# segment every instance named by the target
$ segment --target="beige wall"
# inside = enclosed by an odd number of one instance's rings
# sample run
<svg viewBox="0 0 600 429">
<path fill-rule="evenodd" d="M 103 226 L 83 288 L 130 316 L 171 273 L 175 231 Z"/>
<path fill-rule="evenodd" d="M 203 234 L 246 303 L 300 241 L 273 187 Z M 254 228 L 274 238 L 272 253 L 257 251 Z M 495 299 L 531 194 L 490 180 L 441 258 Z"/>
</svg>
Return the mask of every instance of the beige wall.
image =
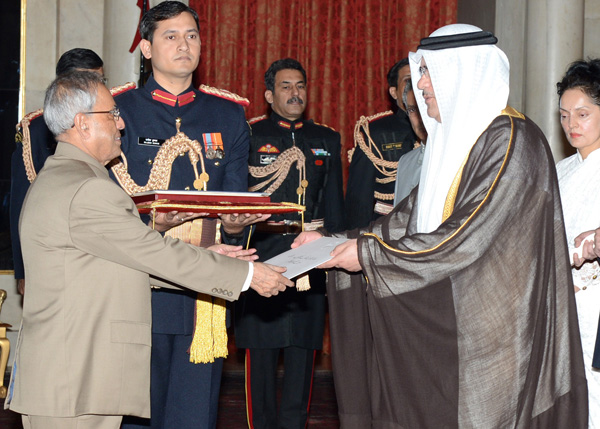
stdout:
<svg viewBox="0 0 600 429">
<path fill-rule="evenodd" d="M 67 50 L 78 47 L 92 49 L 103 59 L 109 86 L 120 85 L 130 81 L 138 82 L 139 76 L 139 48 L 130 54 L 129 49 L 134 38 L 140 14 L 140 10 L 135 0 L 22 0 L 26 7 L 25 85 L 24 103 L 20 116 L 42 107 L 45 90 L 54 77 L 56 63 L 61 55 Z M 163 0 L 150 0 L 151 7 Z"/>
<path fill-rule="evenodd" d="M 585 5 L 584 41 L 584 57 L 600 58 L 600 0 L 586 0 Z"/>
<path fill-rule="evenodd" d="M 511 64 L 511 93 L 509 99 L 509 104 L 526 114 L 537 123 L 547 136 L 556 162 L 573 152 L 566 140 L 558 122 L 556 85 L 571 62 L 583 58 L 600 56 L 600 0 L 495 0 L 495 8 L 493 0 L 458 0 L 459 6 L 458 21 L 470 23 L 480 26 L 489 26 L 490 17 L 495 14 L 494 32 L 499 39 L 498 46 L 505 51 Z"/>
</svg>

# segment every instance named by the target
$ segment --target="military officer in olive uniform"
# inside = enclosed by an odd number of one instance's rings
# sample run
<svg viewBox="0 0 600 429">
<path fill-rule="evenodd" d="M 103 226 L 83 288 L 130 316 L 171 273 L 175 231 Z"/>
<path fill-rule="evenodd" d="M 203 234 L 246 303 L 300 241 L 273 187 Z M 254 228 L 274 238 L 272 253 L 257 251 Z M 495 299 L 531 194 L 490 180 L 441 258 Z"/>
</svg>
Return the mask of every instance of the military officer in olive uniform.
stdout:
<svg viewBox="0 0 600 429">
<path fill-rule="evenodd" d="M 290 249 L 290 245 L 302 228 L 303 221 L 305 230 L 324 227 L 332 231 L 343 230 L 343 189 L 340 152 L 340 135 L 331 129 L 302 118 L 307 102 L 306 73 L 299 62 L 289 58 L 275 61 L 265 73 L 266 99 L 273 109 L 269 117 L 265 116 L 248 121 L 251 125 L 249 183 L 251 191 L 269 192 L 273 201 L 299 202 L 307 207 L 303 218 L 298 214 L 274 216 L 266 223 L 257 224 L 250 244 L 257 249 L 260 260 L 265 260 Z M 301 292 L 298 285 L 268 300 L 262 299 L 258 294 L 248 293 L 235 307 L 235 333 L 237 347 L 246 348 L 247 411 L 251 428 L 292 428 L 305 427 L 308 417 L 309 403 L 315 354 L 322 346 L 326 299 L 324 295 L 324 273 L 318 269 L 310 273 L 310 290 Z M 278 413 L 276 396 L 276 371 L 280 350 L 283 350 L 284 374 L 283 389 Z"/>
<path fill-rule="evenodd" d="M 397 165 L 399 159 L 414 148 L 418 139 L 412 128 L 402 100 L 402 94 L 407 81 L 411 79 L 408 59 L 405 58 L 394 65 L 387 74 L 389 93 L 398 106 L 397 112 L 388 111 L 367 117 L 361 117 L 355 127 L 355 146 L 349 153 L 350 166 L 346 194 L 346 227 L 350 229 L 367 226 L 370 222 L 390 212 L 393 207 L 394 193 Z"/>
</svg>

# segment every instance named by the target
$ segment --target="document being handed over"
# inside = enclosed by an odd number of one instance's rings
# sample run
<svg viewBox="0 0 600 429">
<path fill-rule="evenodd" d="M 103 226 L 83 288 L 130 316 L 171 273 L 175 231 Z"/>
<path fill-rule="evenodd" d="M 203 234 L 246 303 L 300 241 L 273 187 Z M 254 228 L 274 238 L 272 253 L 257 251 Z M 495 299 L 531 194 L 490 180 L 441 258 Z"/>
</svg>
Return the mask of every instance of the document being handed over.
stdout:
<svg viewBox="0 0 600 429">
<path fill-rule="evenodd" d="M 300 275 L 332 259 L 330 254 L 336 246 L 348 240 L 347 238 L 326 237 L 322 237 L 318 239 L 280 254 L 264 262 L 266 263 L 288 268 L 286 272 L 281 274 L 285 277 L 291 279 Z"/>
</svg>

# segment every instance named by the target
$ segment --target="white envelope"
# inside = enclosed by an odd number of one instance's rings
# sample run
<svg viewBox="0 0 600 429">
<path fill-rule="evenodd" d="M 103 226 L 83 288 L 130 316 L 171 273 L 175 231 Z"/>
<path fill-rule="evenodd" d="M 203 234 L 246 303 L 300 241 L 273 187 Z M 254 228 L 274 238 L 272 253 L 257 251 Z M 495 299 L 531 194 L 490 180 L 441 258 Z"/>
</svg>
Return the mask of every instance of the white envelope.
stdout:
<svg viewBox="0 0 600 429">
<path fill-rule="evenodd" d="M 330 254 L 333 249 L 340 244 L 349 240 L 346 238 L 326 237 L 322 237 L 318 239 L 294 249 L 289 250 L 278 255 L 264 262 L 270 264 L 278 266 L 286 267 L 287 271 L 281 275 L 289 279 L 296 277 L 332 259 Z"/>
</svg>

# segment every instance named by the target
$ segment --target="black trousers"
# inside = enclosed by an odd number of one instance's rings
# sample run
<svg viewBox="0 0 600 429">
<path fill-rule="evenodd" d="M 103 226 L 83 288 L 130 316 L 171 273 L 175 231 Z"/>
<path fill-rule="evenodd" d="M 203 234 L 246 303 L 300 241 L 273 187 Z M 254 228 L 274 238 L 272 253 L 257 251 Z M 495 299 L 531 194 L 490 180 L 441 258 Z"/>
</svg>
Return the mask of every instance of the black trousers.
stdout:
<svg viewBox="0 0 600 429">
<path fill-rule="evenodd" d="M 307 426 L 316 351 L 297 347 L 286 347 L 282 349 L 246 349 L 246 404 L 250 429 L 302 429 Z M 277 411 L 277 367 L 280 350 L 284 352 L 284 374 L 279 413 Z"/>
</svg>

